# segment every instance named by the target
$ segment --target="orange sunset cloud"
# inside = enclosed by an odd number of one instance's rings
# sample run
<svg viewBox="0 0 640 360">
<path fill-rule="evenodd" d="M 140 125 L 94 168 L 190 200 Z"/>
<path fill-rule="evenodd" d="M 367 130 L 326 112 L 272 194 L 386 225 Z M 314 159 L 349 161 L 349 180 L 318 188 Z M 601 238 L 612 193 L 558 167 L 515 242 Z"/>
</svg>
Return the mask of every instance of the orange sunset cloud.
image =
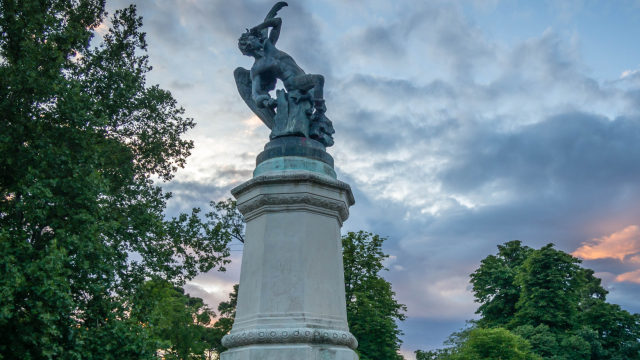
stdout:
<svg viewBox="0 0 640 360">
<path fill-rule="evenodd" d="M 614 258 L 624 262 L 627 255 L 633 255 L 640 252 L 640 229 L 635 224 L 613 234 L 599 238 L 593 239 L 589 242 L 583 243 L 581 247 L 571 254 L 585 260 L 590 260 L 606 258 Z M 633 262 L 640 262 L 640 255 L 636 255 L 627 260 Z"/>
<path fill-rule="evenodd" d="M 615 279 L 616 282 L 625 282 L 623 281 L 638 283 L 640 284 L 640 269 L 635 271 L 625 273 L 618 275 Z"/>
</svg>

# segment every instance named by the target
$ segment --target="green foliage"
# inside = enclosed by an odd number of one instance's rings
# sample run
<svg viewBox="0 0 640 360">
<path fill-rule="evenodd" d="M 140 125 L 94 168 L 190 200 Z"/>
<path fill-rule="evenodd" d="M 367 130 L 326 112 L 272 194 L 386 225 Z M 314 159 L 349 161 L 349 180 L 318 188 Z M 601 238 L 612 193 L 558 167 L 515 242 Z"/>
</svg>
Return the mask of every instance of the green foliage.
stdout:
<svg viewBox="0 0 640 360">
<path fill-rule="evenodd" d="M 239 284 L 235 284 L 233 287 L 233 292 L 229 294 L 230 300 L 227 302 L 221 302 L 218 307 L 218 311 L 220 312 L 220 315 L 230 319 L 235 319 L 237 304 L 238 292 Z"/>
<path fill-rule="evenodd" d="M 566 253 L 553 248 L 553 244 L 549 244 L 539 250 L 531 252 L 527 258 L 518 269 L 514 284 L 521 288 L 520 297 L 516 307 L 517 311 L 510 325 L 531 325 L 536 326 L 542 324 L 547 325 L 553 332 L 560 332 L 574 329 L 581 292 L 584 287 L 584 277 L 579 266 L 580 260 Z"/>
<path fill-rule="evenodd" d="M 223 270 L 229 254 L 226 244 L 232 239 L 212 213 L 203 222 L 199 209 L 172 219 L 165 219 L 162 213 L 169 195 L 153 184 L 152 176 L 169 182 L 176 170 L 184 164 L 194 144 L 180 137 L 195 125 L 166 90 L 145 84 L 145 74 L 151 69 L 147 62 L 145 36 L 139 30 L 141 22 L 133 6 L 116 12 L 111 20 L 112 27 L 99 48 L 88 48 L 94 29 L 105 20 L 104 0 L 7 0 L 0 2 L 0 155 L 0 330 L 0 357 L 21 359 L 82 358 L 120 359 L 153 357 L 161 344 L 149 329 L 152 314 L 134 309 L 147 279 L 158 278 L 179 284 L 201 272 L 217 267 Z"/>
<path fill-rule="evenodd" d="M 449 359 L 450 356 L 461 348 L 469 338 L 470 332 L 478 328 L 477 322 L 472 320 L 466 322 L 466 326 L 458 332 L 452 333 L 444 343 L 447 347 L 442 349 L 438 349 L 429 351 L 425 351 L 419 350 L 415 351 L 416 357 L 417 360 L 440 360 Z"/>
<path fill-rule="evenodd" d="M 510 332 L 503 328 L 499 328 L 485 329 L 479 328 L 471 331 L 468 339 L 460 349 L 459 352 L 453 354 L 450 359 L 454 360 L 479 359 L 515 359 L 530 360 L 539 359 L 541 358 L 531 352 L 531 345 L 521 337 Z"/>
<path fill-rule="evenodd" d="M 425 352 L 420 350 L 416 351 L 416 356 L 417 360 L 464 360 L 497 359 L 514 360 L 518 359 L 537 360 L 542 358 L 534 354 L 528 341 L 504 328 L 480 328 L 473 326 L 465 329 L 459 333 L 454 333 L 445 344 L 451 346 L 449 348 Z"/>
<path fill-rule="evenodd" d="M 244 243 L 244 239 L 245 223 L 243 215 L 238 211 L 236 201 L 228 198 L 227 200 L 218 202 L 211 202 L 211 205 L 214 209 L 214 218 L 218 223 L 226 235 L 239 241 Z"/>
<path fill-rule="evenodd" d="M 621 309 L 619 305 L 606 303 L 603 299 L 589 299 L 591 300 L 583 303 L 579 314 L 578 323 L 590 331 L 591 336 L 585 338 L 591 343 L 593 348 L 597 347 L 604 349 L 602 354 L 608 354 L 609 358 L 615 359 L 616 357 L 627 359 L 640 359 L 640 321 L 640 314 L 631 314 L 625 310 Z"/>
<path fill-rule="evenodd" d="M 230 294 L 230 300 L 219 304 L 218 309 L 220 316 L 215 322 L 216 314 L 204 303 L 202 299 L 185 294 L 184 289 L 169 282 L 161 279 L 155 279 L 146 283 L 139 293 L 133 308 L 132 317 L 149 319 L 144 326 L 149 328 L 150 332 L 158 341 L 160 352 L 165 359 L 217 359 L 220 353 L 227 349 L 221 345 L 222 337 L 230 332 L 235 316 L 235 309 L 237 305 L 237 293 L 238 285 L 234 285 L 234 292 Z"/>
<path fill-rule="evenodd" d="M 390 284 L 379 275 L 380 271 L 385 270 L 383 262 L 388 256 L 382 251 L 381 247 L 386 238 L 361 231 L 356 233 L 350 232 L 342 238 L 343 255 L 345 275 L 345 291 L 347 307 L 347 315 L 349 328 L 359 342 L 359 346 L 357 350 L 361 360 L 379 360 L 400 359 L 404 358 L 397 353 L 402 342 L 399 338 L 402 333 L 398 328 L 396 320 L 403 321 L 405 317 L 406 306 L 397 303 Z"/>
<path fill-rule="evenodd" d="M 146 317 L 150 320 L 148 324 L 155 336 L 164 342 L 160 349 L 165 359 L 201 359 L 210 346 L 204 339 L 206 330 L 211 324 L 216 315 L 202 300 L 184 293 L 184 289 L 174 285 L 167 281 L 157 279 L 146 283 L 143 289 L 145 305 L 137 308 L 138 312 L 133 314 L 138 317 L 141 312 L 149 312 Z"/>
<path fill-rule="evenodd" d="M 228 294 L 230 298 L 228 302 L 221 302 L 218 307 L 218 310 L 220 314 L 220 318 L 215 322 L 214 326 L 206 329 L 204 340 L 210 344 L 209 353 L 212 354 L 220 354 L 228 349 L 222 345 L 222 337 L 230 332 L 234 321 L 237 304 L 238 284 L 233 286 L 234 292 Z"/>
<path fill-rule="evenodd" d="M 532 325 L 519 326 L 512 331 L 521 336 L 529 341 L 536 353 L 546 359 L 590 359 L 592 351 L 590 343 L 582 337 L 583 333 L 576 334 L 568 332 L 560 333 L 555 332 L 547 325 L 541 324 L 534 328 Z"/>
<path fill-rule="evenodd" d="M 448 359 L 451 354 L 451 350 L 447 348 L 443 349 L 439 349 L 426 351 L 420 350 L 415 350 L 416 360 L 441 360 Z"/>
<path fill-rule="evenodd" d="M 583 359 L 595 360 L 622 359 L 640 359 L 640 314 L 629 314 L 618 306 L 606 302 L 607 291 L 602 287 L 600 279 L 596 278 L 592 270 L 580 267 L 580 260 L 564 252 L 554 249 L 552 243 L 536 251 L 525 247 L 517 240 L 501 245 L 497 256 L 490 255 L 482 261 L 479 269 L 470 276 L 476 298 L 481 305 L 477 311 L 482 317 L 477 323 L 481 329 L 507 329 L 529 343 L 533 352 L 544 359 L 564 360 Z M 419 352 L 424 359 L 447 359 L 464 346 L 458 343 L 449 348 L 428 352 Z M 470 336 L 462 341 L 469 345 Z"/>
<path fill-rule="evenodd" d="M 499 250 L 497 256 L 491 255 L 481 261 L 481 267 L 470 276 L 476 301 L 482 303 L 476 312 L 482 316 L 480 322 L 481 326 L 500 326 L 508 324 L 514 317 L 516 310 L 516 305 L 520 298 L 520 286 L 514 283 L 518 268 L 532 251 L 529 247 L 522 246 L 520 241 L 515 240 L 498 246 Z"/>
</svg>

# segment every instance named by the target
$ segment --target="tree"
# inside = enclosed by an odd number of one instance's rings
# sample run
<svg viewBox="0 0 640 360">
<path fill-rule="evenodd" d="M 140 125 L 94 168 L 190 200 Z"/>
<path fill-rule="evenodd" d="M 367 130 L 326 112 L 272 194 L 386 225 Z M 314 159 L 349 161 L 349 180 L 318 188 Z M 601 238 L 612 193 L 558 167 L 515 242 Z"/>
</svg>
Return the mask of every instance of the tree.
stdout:
<svg viewBox="0 0 640 360">
<path fill-rule="evenodd" d="M 185 293 L 183 288 L 161 279 L 156 279 L 147 282 L 143 288 L 145 304 L 136 308 L 138 312 L 133 316 L 140 316 L 140 312 L 148 312 L 145 317 L 149 319 L 148 323 L 154 336 L 164 342 L 160 349 L 165 359 L 200 359 L 204 358 L 205 351 L 210 348 L 210 344 L 205 341 L 205 331 L 211 324 L 216 315 L 204 302 L 201 298 L 193 297 Z"/>
<path fill-rule="evenodd" d="M 520 298 L 521 287 L 515 283 L 515 277 L 517 273 L 517 267 L 521 265 L 532 250 L 528 247 L 522 246 L 520 241 L 516 240 L 498 246 L 499 251 L 496 256 L 490 255 L 481 261 L 481 267 L 470 275 L 476 302 L 482 303 L 476 312 L 482 316 L 480 321 L 481 325 L 489 327 L 506 325 L 511 322 L 516 312 L 516 305 Z"/>
<path fill-rule="evenodd" d="M 214 218 L 218 223 L 222 230 L 228 237 L 233 238 L 244 244 L 245 222 L 244 217 L 237 209 L 237 205 L 236 201 L 229 198 L 225 201 L 211 202 L 211 205 L 214 209 L 213 213 Z"/>
<path fill-rule="evenodd" d="M 183 166 L 194 144 L 180 138 L 195 125 L 192 119 L 185 118 L 169 92 L 145 83 L 145 74 L 152 69 L 147 63 L 145 36 L 139 30 L 141 23 L 134 6 L 116 12 L 110 20 L 113 25 L 97 49 L 88 47 L 94 30 L 106 17 L 103 0 L 7 0 L 0 3 L 0 176 L 0 354 L 4 358 L 34 359 L 99 357 L 106 359 L 151 358 L 161 344 L 149 329 L 147 313 L 134 311 L 146 279 L 160 278 L 178 285 L 200 272 L 217 267 L 223 271 L 229 254 L 227 244 L 231 239 L 211 213 L 205 221 L 198 210 L 166 220 L 163 213 L 169 195 L 153 184 L 152 178 L 169 181 L 177 169 Z"/>
<path fill-rule="evenodd" d="M 553 331 L 561 332 L 573 329 L 576 319 L 581 292 L 584 287 L 584 277 L 579 266 L 580 260 L 564 252 L 554 249 L 552 243 L 536 251 L 531 252 L 519 268 L 513 285 L 519 286 L 521 290 L 514 318 L 509 325 L 513 327 L 519 325 L 530 325 L 537 326 L 543 324 L 548 326 Z"/>
<path fill-rule="evenodd" d="M 398 353 L 402 342 L 398 337 L 403 334 L 399 329 L 396 322 L 405 320 L 406 305 L 398 304 L 394 298 L 395 294 L 392 290 L 391 284 L 379 275 L 380 271 L 385 270 L 383 262 L 388 256 L 382 251 L 381 246 L 386 239 L 360 230 L 359 232 L 348 232 L 342 239 L 348 324 L 350 330 L 358 340 L 359 344 L 357 351 L 361 360 L 374 360 L 403 359 Z"/>
<path fill-rule="evenodd" d="M 461 347 L 458 352 L 453 354 L 450 359 L 454 360 L 479 359 L 532 360 L 542 359 L 531 352 L 531 345 L 521 337 L 512 333 L 505 329 L 499 328 L 485 329 L 480 328 L 470 331 L 468 340 Z"/>
<path fill-rule="evenodd" d="M 193 297 L 185 293 L 183 288 L 161 279 L 154 279 L 147 282 L 143 288 L 134 315 L 139 318 L 142 312 L 149 321 L 146 325 L 150 327 L 153 334 L 160 342 L 160 352 L 165 359 L 218 359 L 220 353 L 227 350 L 221 343 L 222 337 L 231 331 L 237 303 L 237 293 L 238 285 L 236 284 L 228 302 L 221 302 L 218 307 L 221 316 L 215 321 L 216 315 L 214 311 L 207 306 L 201 298 Z"/>
<path fill-rule="evenodd" d="M 472 326 L 465 328 L 461 332 L 452 334 L 445 343 L 449 348 L 431 351 L 416 351 L 416 360 L 471 360 L 479 359 L 528 360 L 537 360 L 542 358 L 534 354 L 528 341 L 504 328 L 478 328 L 474 322 Z"/>
<path fill-rule="evenodd" d="M 419 350 L 415 351 L 416 356 L 416 360 L 441 360 L 448 359 L 464 345 L 469 338 L 470 332 L 478 328 L 477 321 L 471 320 L 466 322 L 466 326 L 458 332 L 455 332 L 450 335 L 444 343 L 447 347 L 442 349 L 438 349 L 429 351 L 425 351 Z"/>
<path fill-rule="evenodd" d="M 220 354 L 228 349 L 222 345 L 222 337 L 229 333 L 232 327 L 235 316 L 237 304 L 238 284 L 235 284 L 233 288 L 233 292 L 229 294 L 230 298 L 228 302 L 221 302 L 218 307 L 220 317 L 212 327 L 206 329 L 205 335 L 205 339 L 210 345 L 208 352 L 210 356 L 214 354 Z"/>
<path fill-rule="evenodd" d="M 606 302 L 607 291 L 602 287 L 600 279 L 596 278 L 593 270 L 582 268 L 580 260 L 555 248 L 552 243 L 537 250 L 522 246 L 519 241 L 512 241 L 498 247 L 498 256 L 490 255 L 481 262 L 480 268 L 471 275 L 476 301 L 482 303 L 477 312 L 482 317 L 477 323 L 480 329 L 505 329 L 529 342 L 533 352 L 544 359 L 587 359 L 591 360 L 610 359 L 640 359 L 640 315 L 629 313 L 618 306 Z M 419 353 L 426 359 L 445 359 L 458 349 L 457 345 L 446 349 Z"/>
</svg>

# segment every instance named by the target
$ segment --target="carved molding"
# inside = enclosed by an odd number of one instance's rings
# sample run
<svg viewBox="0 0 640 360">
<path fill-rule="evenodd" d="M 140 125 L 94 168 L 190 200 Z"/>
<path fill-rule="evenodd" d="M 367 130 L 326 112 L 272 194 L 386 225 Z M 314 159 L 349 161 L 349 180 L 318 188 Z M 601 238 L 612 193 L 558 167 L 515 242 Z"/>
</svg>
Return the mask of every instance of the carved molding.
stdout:
<svg viewBox="0 0 640 360">
<path fill-rule="evenodd" d="M 351 206 L 355 204 L 355 200 L 350 187 L 347 183 L 321 175 L 307 171 L 293 170 L 289 170 L 285 171 L 276 171 L 258 176 L 232 189 L 231 192 L 234 197 L 238 198 L 239 194 L 262 184 L 281 183 L 295 181 L 308 181 L 339 188 L 345 190 L 347 194 L 348 205 Z"/>
<path fill-rule="evenodd" d="M 309 205 L 329 210 L 337 211 L 340 217 L 340 221 L 343 222 L 347 220 L 349 216 L 349 212 L 348 208 L 344 202 L 306 193 L 300 193 L 296 194 L 261 195 L 245 203 L 238 205 L 238 209 L 242 214 L 246 216 L 251 212 L 263 206 L 270 205 L 293 205 L 302 204 Z"/>
<path fill-rule="evenodd" d="M 355 350 L 358 346 L 358 342 L 350 332 L 346 331 L 306 328 L 283 328 L 281 329 L 256 329 L 225 335 L 222 340 L 222 345 L 229 348 L 255 344 L 292 343 L 303 343 L 324 344 L 343 345 Z"/>
</svg>

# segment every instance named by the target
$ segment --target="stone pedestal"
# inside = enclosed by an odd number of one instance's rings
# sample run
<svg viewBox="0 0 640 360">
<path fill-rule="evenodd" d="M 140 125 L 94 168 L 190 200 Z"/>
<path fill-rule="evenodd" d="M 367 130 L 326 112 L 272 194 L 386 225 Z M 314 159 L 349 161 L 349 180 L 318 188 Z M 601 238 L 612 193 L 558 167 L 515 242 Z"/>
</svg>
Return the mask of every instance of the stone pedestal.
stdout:
<svg viewBox="0 0 640 360">
<path fill-rule="evenodd" d="M 223 344 L 230 349 L 221 355 L 221 360 L 316 360 L 358 360 L 354 350 L 358 343 L 349 331 L 347 325 L 340 227 L 349 216 L 349 207 L 355 203 L 349 185 L 335 179 L 329 174 L 302 169 L 296 163 L 289 169 L 286 161 L 281 161 L 282 167 L 275 171 L 264 172 L 231 191 L 237 199 L 238 207 L 247 222 L 236 316 L 232 331 L 223 338 Z"/>
</svg>

